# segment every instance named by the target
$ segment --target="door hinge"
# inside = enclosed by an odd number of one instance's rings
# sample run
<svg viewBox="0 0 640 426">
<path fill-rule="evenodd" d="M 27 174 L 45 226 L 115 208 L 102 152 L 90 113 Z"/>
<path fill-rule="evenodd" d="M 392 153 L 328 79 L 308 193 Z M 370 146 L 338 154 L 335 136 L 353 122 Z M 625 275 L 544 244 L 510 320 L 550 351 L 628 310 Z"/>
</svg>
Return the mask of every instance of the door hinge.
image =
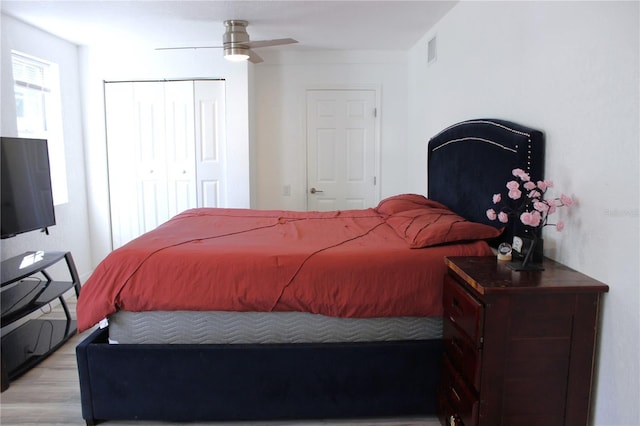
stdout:
<svg viewBox="0 0 640 426">
<path fill-rule="evenodd" d="M 373 112 L 373 116 L 376 117 L 377 117 L 377 108 L 374 108 Z"/>
<path fill-rule="evenodd" d="M 377 185 L 377 178 L 375 175 L 373 178 L 373 182 L 374 186 Z"/>
</svg>

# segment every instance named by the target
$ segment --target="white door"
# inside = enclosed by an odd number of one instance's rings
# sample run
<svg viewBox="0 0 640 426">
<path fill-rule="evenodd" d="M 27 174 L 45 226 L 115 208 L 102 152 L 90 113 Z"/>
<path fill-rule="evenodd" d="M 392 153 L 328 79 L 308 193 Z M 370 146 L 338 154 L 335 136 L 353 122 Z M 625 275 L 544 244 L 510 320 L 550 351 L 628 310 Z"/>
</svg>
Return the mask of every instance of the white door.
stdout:
<svg viewBox="0 0 640 426">
<path fill-rule="evenodd" d="M 117 248 L 143 233 L 151 230 L 180 212 L 190 208 L 224 206 L 226 202 L 225 125 L 224 81 L 173 81 L 169 82 L 118 82 L 105 84 L 108 159 L 113 247 Z"/>
<path fill-rule="evenodd" d="M 166 181 L 168 215 L 167 219 L 187 209 L 198 206 L 195 153 L 194 104 L 193 81 L 164 82 L 164 103 L 165 147 L 167 182 Z"/>
<path fill-rule="evenodd" d="M 133 85 L 129 83 L 110 83 L 105 85 L 106 132 L 107 136 L 107 152 L 112 239 L 113 249 L 119 247 L 136 236 L 140 234 L 137 193 L 137 175 L 136 168 L 139 148 L 138 137 L 134 131 L 137 116 L 139 116 L 134 99 Z"/>
<path fill-rule="evenodd" d="M 374 206 L 377 202 L 376 137 L 376 92 L 372 90 L 308 90 L 307 95 L 307 209 L 321 211 L 355 209 L 360 209 Z"/>
<path fill-rule="evenodd" d="M 119 155 L 127 155 L 127 151 L 135 155 L 134 162 L 134 171 L 137 175 L 135 181 L 130 181 L 129 185 L 135 182 L 137 189 L 138 223 L 141 233 L 149 231 L 169 218 L 167 182 L 165 117 L 165 108 L 163 83 L 154 83 L 150 82 L 133 86 L 134 116 L 134 145 L 129 147 L 119 147 L 123 150 Z"/>
<path fill-rule="evenodd" d="M 195 81 L 195 129 L 196 135 L 195 139 L 197 178 L 198 185 L 197 194 L 200 207 L 221 207 L 226 205 L 226 144 L 225 85 L 224 81 Z"/>
</svg>

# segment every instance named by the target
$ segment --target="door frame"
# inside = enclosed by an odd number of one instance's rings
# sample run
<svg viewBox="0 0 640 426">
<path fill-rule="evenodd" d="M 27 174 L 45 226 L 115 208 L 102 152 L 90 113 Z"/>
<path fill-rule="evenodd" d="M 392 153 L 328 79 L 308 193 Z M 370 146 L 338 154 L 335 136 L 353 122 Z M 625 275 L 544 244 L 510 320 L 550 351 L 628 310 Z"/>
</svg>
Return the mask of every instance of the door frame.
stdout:
<svg viewBox="0 0 640 426">
<path fill-rule="evenodd" d="M 379 203 L 381 196 L 381 160 L 380 155 L 381 149 L 380 145 L 381 137 L 380 133 L 382 112 L 381 109 L 381 85 L 377 84 L 333 84 L 319 85 L 315 84 L 305 86 L 304 91 L 304 96 L 301 97 L 304 105 L 302 109 L 305 113 L 303 119 L 304 123 L 303 130 L 305 144 L 304 145 L 305 196 L 304 201 L 306 210 L 308 208 L 309 198 L 308 177 L 309 179 L 308 166 L 308 142 L 307 137 L 308 133 L 307 106 L 307 95 L 309 91 L 361 91 L 363 90 L 374 91 L 375 95 L 375 107 L 376 111 L 374 125 L 374 169 L 376 181 L 374 191 L 375 202 Z"/>
</svg>

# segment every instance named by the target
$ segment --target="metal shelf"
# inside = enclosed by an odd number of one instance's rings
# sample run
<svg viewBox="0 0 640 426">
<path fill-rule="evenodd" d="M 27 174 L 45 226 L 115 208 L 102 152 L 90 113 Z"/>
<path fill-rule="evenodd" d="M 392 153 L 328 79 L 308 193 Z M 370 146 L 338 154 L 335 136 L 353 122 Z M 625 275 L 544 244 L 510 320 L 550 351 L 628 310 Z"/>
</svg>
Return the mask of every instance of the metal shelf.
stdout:
<svg viewBox="0 0 640 426">
<path fill-rule="evenodd" d="M 56 299 L 60 300 L 65 313 L 66 320 L 31 319 L 5 334 L 3 329 L 0 348 L 1 376 L 0 387 L 2 391 L 7 390 L 10 381 L 18 377 L 43 360 L 76 333 L 76 323 L 71 316 L 63 296 L 67 291 L 74 289 L 78 298 L 80 290 L 80 282 L 74 262 L 70 252 L 28 252 L 2 262 L 2 291 L 0 296 L 1 310 L 1 327 L 4 328 L 20 320 Z M 65 259 L 70 281 L 54 281 L 47 271 L 48 268 Z"/>
</svg>

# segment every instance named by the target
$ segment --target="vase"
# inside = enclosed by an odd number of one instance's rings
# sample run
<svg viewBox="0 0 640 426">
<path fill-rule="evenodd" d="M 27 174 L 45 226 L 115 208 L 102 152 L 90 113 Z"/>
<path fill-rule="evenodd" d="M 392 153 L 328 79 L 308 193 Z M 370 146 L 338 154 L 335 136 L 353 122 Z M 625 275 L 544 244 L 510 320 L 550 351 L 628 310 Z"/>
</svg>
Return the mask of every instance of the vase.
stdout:
<svg viewBox="0 0 640 426">
<path fill-rule="evenodd" d="M 522 248 L 521 253 L 508 265 L 512 270 L 521 271 L 527 271 L 544 270 L 543 262 L 544 258 L 543 252 L 544 248 L 544 239 L 540 238 L 531 238 L 521 237 L 522 241 Z"/>
</svg>

